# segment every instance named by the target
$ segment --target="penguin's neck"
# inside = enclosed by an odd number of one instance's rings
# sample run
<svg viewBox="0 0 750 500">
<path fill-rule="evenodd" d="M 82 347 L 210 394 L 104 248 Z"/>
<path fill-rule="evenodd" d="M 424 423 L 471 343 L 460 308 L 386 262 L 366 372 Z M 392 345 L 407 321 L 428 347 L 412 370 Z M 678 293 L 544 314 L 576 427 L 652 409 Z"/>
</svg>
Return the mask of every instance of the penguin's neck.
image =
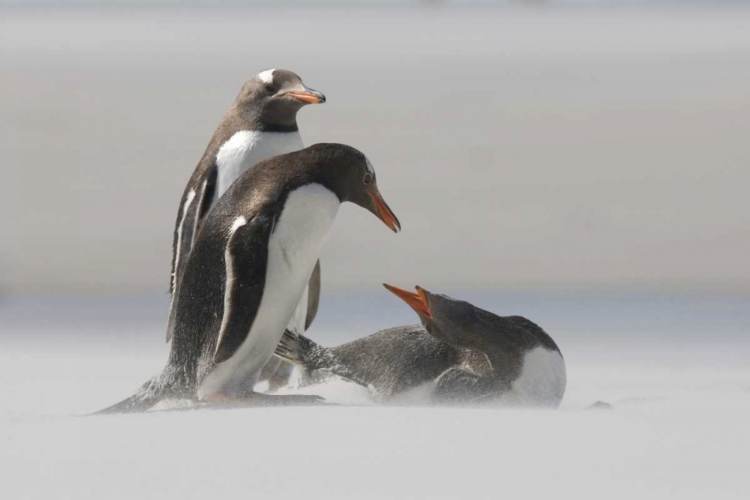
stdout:
<svg viewBox="0 0 750 500">
<path fill-rule="evenodd" d="M 300 150 L 304 147 L 299 131 L 285 132 L 276 132 L 245 130 L 238 130 L 227 141 L 222 144 L 216 155 L 217 174 L 217 188 L 215 192 L 215 199 L 219 198 L 242 174 L 261 161 L 271 157 Z"/>
</svg>

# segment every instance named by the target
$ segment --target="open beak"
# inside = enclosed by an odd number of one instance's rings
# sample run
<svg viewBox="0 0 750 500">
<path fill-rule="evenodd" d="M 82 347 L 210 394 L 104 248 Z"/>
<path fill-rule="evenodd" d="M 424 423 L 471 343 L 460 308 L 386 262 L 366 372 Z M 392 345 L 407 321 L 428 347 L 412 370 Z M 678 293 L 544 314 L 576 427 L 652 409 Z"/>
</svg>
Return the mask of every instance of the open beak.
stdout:
<svg viewBox="0 0 750 500">
<path fill-rule="evenodd" d="M 295 98 L 303 102 L 309 104 L 326 103 L 326 97 L 322 93 L 312 89 L 303 86 L 303 90 L 287 92 L 285 95 Z"/>
<path fill-rule="evenodd" d="M 418 313 L 432 320 L 432 315 L 429 308 L 426 295 L 424 289 L 418 286 L 416 287 L 417 293 L 410 292 L 384 283 L 383 286 L 388 290 L 404 301 L 413 309 Z"/>
<path fill-rule="evenodd" d="M 375 192 L 367 191 L 375 203 L 379 217 L 390 229 L 396 233 L 400 231 L 401 227 L 400 223 L 395 215 L 382 197 L 379 192 Z"/>
</svg>

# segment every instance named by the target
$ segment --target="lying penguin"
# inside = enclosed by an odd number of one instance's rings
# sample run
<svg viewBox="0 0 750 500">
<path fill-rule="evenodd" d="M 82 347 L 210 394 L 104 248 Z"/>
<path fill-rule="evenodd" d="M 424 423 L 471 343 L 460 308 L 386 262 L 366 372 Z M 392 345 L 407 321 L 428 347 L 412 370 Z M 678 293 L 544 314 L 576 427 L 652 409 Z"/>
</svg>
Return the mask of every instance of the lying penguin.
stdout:
<svg viewBox="0 0 750 500">
<path fill-rule="evenodd" d="M 543 329 L 528 319 L 518 316 L 501 317 L 465 302 L 429 292 L 419 286 L 414 293 L 385 284 L 386 288 L 407 303 L 417 314 L 422 324 L 391 328 L 334 348 L 320 346 L 302 335 L 287 330 L 276 350 L 276 355 L 305 368 L 301 384 L 311 384 L 326 378 L 329 374 L 339 376 L 368 388 L 376 401 L 381 403 L 492 404 L 557 407 L 562 399 L 566 385 L 566 370 L 564 360 L 557 345 Z"/>
<path fill-rule="evenodd" d="M 142 386 L 133 396 L 100 412 L 113 413 L 145 411 L 165 399 L 184 399 L 212 405 L 281 404 L 284 396 L 265 396 L 252 391 L 260 371 L 271 357 L 304 292 L 341 204 L 351 202 L 368 210 L 395 232 L 400 231 L 400 223 L 379 192 L 373 166 L 363 153 L 351 147 L 339 144 L 317 144 L 297 152 L 277 156 L 259 163 L 240 177 L 209 212 L 186 263 L 176 298 L 173 335 L 168 361 L 161 373 Z M 286 398 L 293 403 L 305 402 L 304 398 Z"/>
</svg>

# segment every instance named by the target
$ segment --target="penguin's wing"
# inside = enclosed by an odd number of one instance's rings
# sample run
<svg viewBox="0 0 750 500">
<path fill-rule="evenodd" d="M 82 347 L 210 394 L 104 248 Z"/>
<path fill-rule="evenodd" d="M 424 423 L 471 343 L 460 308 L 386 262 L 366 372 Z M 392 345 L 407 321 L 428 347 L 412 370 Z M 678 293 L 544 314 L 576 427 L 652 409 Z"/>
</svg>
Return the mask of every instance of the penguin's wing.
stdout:
<svg viewBox="0 0 750 500">
<path fill-rule="evenodd" d="M 173 245 L 172 272 L 170 286 L 171 300 L 166 342 L 170 341 L 174 326 L 175 309 L 174 305 L 177 289 L 202 222 L 212 204 L 216 187 L 217 171 L 215 163 L 196 178 L 192 179 L 190 185 L 195 186 L 185 190 L 181 201 L 174 232 Z"/>
<path fill-rule="evenodd" d="M 224 293 L 224 309 L 214 357 L 214 362 L 219 363 L 230 358 L 247 338 L 259 308 L 264 290 L 268 255 L 268 243 L 273 227 L 273 217 L 256 217 L 246 222 L 242 218 L 235 222 L 235 229 L 228 239 L 225 252 L 226 282 Z"/>
</svg>

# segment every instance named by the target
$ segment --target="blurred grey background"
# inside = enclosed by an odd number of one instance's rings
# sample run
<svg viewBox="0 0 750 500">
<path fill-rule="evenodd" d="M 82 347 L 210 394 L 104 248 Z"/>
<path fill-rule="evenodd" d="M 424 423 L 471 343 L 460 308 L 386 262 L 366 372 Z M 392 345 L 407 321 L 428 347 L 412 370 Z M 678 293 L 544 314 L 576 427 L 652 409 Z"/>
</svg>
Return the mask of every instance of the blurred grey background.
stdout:
<svg viewBox="0 0 750 500">
<path fill-rule="evenodd" d="M 353 206 L 343 207 L 322 260 L 328 290 L 371 290 L 384 281 L 444 289 L 750 292 L 750 10 L 739 2 L 693 2 L 687 7 L 664 2 L 605 1 L 469 2 L 304 2 L 284 9 L 267 2 L 142 1 L 104 9 L 104 2 L 0 1 L 0 288 L 0 294 L 159 292 L 168 288 L 172 231 L 180 195 L 214 128 L 245 79 L 268 67 L 298 71 L 308 85 L 327 94 L 328 104 L 303 109 L 298 120 L 306 144 L 324 141 L 346 142 L 365 151 L 376 167 L 382 192 L 403 223 L 404 232 L 394 236 L 369 214 Z"/>
</svg>

